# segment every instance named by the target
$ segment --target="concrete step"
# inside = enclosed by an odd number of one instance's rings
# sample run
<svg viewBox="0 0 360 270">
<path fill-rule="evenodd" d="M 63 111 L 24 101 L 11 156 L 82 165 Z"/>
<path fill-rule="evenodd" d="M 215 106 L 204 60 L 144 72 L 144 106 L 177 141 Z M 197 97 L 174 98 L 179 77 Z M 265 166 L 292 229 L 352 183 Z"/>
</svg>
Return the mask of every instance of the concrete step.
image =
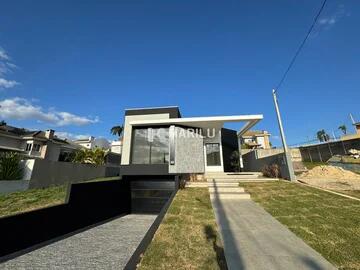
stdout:
<svg viewBox="0 0 360 270">
<path fill-rule="evenodd" d="M 209 183 L 207 182 L 186 182 L 186 187 L 208 187 L 209 185 Z"/>
<path fill-rule="evenodd" d="M 246 193 L 210 193 L 210 196 L 216 200 L 217 199 L 250 199 L 250 194 Z"/>
<path fill-rule="evenodd" d="M 220 183 L 236 183 L 240 182 L 257 181 L 255 182 L 262 181 L 269 181 L 280 180 L 277 178 L 267 178 L 264 177 L 260 178 L 252 178 L 234 179 L 221 179 L 223 178 L 210 179 L 206 180 L 211 183 L 215 181 L 215 182 Z"/>
<path fill-rule="evenodd" d="M 217 182 L 213 183 L 209 182 L 208 185 L 210 187 L 216 187 L 214 186 L 219 187 L 239 187 L 239 183 L 238 182 L 230 183 L 215 183 Z"/>
<path fill-rule="evenodd" d="M 205 175 L 262 175 L 262 172 L 206 172 Z"/>
<path fill-rule="evenodd" d="M 209 187 L 209 192 L 214 193 L 243 193 L 245 192 L 244 188 L 240 187 L 218 187 L 214 186 L 216 187 Z"/>
<path fill-rule="evenodd" d="M 235 179 L 258 178 L 263 176 L 255 174 L 249 175 L 223 175 L 217 174 L 219 175 L 206 175 L 205 178 L 210 179 Z"/>
</svg>

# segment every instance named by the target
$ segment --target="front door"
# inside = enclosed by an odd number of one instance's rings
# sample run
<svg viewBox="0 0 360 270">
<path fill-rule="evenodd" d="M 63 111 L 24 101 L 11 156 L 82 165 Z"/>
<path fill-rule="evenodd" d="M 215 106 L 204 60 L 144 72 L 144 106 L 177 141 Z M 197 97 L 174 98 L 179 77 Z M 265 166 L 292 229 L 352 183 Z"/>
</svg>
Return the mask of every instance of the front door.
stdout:
<svg viewBox="0 0 360 270">
<path fill-rule="evenodd" d="M 212 172 L 222 172 L 223 170 L 222 162 L 221 149 L 221 145 L 218 143 L 206 143 L 204 149 L 205 147 L 205 171 Z"/>
</svg>

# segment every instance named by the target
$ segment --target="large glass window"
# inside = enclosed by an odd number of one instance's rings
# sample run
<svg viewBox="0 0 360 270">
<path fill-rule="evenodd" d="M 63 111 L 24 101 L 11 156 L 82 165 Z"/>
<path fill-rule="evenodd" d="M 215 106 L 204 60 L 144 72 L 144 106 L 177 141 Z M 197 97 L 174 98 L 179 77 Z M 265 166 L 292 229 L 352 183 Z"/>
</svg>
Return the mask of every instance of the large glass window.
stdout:
<svg viewBox="0 0 360 270">
<path fill-rule="evenodd" d="M 206 150 L 206 156 L 207 166 L 221 166 L 220 155 L 220 145 L 217 143 L 208 143 L 210 144 L 205 144 Z"/>
<path fill-rule="evenodd" d="M 132 147 L 131 164 L 161 164 L 168 163 L 169 157 L 169 129 L 166 127 L 162 127 L 160 128 L 134 128 L 133 131 Z"/>
</svg>

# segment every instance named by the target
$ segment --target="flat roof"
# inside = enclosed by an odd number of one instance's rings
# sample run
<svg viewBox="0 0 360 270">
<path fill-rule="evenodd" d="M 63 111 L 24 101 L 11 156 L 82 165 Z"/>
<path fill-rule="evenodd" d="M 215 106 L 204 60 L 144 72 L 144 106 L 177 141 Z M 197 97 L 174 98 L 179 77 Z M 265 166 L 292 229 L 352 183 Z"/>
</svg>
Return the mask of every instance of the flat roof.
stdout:
<svg viewBox="0 0 360 270">
<path fill-rule="evenodd" d="M 219 127 L 223 127 L 224 123 L 235 122 L 245 122 L 244 126 L 240 130 L 238 134 L 243 134 L 258 122 L 263 119 L 263 115 L 258 114 L 256 115 L 244 115 L 222 116 L 199 117 L 179 118 L 162 119 L 152 120 L 142 120 L 130 121 L 129 125 L 136 126 L 145 126 L 150 125 L 154 126 L 159 125 L 170 125 L 175 124 L 188 126 L 198 128 Z"/>
<path fill-rule="evenodd" d="M 125 112 L 125 116 L 138 115 L 158 114 L 168 114 L 170 118 L 181 118 L 181 114 L 178 106 L 169 106 L 167 107 L 156 107 L 142 108 L 126 109 Z"/>
</svg>

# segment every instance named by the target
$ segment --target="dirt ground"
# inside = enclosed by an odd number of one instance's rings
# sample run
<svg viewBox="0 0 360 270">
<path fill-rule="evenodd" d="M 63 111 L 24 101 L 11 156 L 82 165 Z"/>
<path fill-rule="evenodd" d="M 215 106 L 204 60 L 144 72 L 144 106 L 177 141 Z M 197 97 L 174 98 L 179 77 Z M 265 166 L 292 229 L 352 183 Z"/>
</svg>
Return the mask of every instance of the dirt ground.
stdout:
<svg viewBox="0 0 360 270">
<path fill-rule="evenodd" d="M 298 180 L 302 181 L 308 184 L 324 188 L 336 190 L 360 190 L 360 175 L 350 171 L 342 169 L 343 168 L 332 166 L 317 166 L 307 172 L 302 173 L 298 178 Z"/>
</svg>

